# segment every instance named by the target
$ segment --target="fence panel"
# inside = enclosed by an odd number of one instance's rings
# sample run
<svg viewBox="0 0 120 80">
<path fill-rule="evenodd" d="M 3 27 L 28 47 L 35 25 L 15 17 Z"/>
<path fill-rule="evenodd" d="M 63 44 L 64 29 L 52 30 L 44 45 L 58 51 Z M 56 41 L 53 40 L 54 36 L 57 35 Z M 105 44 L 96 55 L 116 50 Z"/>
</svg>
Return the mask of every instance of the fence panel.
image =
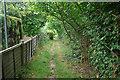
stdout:
<svg viewBox="0 0 120 80">
<path fill-rule="evenodd" d="M 0 79 L 2 79 L 2 53 L 0 53 Z"/>
<path fill-rule="evenodd" d="M 27 55 L 26 54 L 26 44 L 24 44 L 23 49 L 23 64 L 26 64 L 27 61 L 26 60 Z"/>
<path fill-rule="evenodd" d="M 30 55 L 29 51 L 30 53 L 29 48 L 29 43 L 30 42 L 26 43 L 27 48 L 26 46 L 27 50 L 26 48 L 27 52 L 27 63 L 29 60 L 29 53 Z"/>
<path fill-rule="evenodd" d="M 19 74 L 21 66 L 25 65 L 29 60 L 30 62 L 30 58 L 32 58 L 31 55 L 31 54 L 33 55 L 35 48 L 37 44 L 37 42 L 36 42 L 38 38 L 37 37 L 36 35 L 35 37 L 34 37 L 31 39 L 25 42 L 23 40 L 22 43 L 16 45 L 0 52 L 0 79 L 3 78 L 3 79 L 6 78 L 15 78 L 17 74 L 18 75 Z"/>
<path fill-rule="evenodd" d="M 36 44 L 36 37 L 37 36 L 33 37 L 32 42 L 32 55 L 34 55 L 34 52 Z"/>
<path fill-rule="evenodd" d="M 32 40 L 29 42 L 30 44 L 29 48 L 30 46 L 30 61 L 32 58 Z"/>
<path fill-rule="evenodd" d="M 7 52 L 2 55 L 3 65 L 4 63 L 3 68 L 3 78 L 14 78 L 14 69 L 13 56 L 13 51 L 9 51 L 9 54 L 7 54 Z"/>
<path fill-rule="evenodd" d="M 33 50 L 35 50 L 36 42 L 37 35 L 34 39 L 33 37 Z"/>
<path fill-rule="evenodd" d="M 33 42 L 33 38 L 31 41 L 31 58 L 33 55 L 33 46 L 34 48 Z"/>
<path fill-rule="evenodd" d="M 21 47 L 17 47 L 19 48 L 14 49 L 15 61 L 15 63 L 16 75 L 18 75 L 20 70 L 21 62 Z"/>
</svg>

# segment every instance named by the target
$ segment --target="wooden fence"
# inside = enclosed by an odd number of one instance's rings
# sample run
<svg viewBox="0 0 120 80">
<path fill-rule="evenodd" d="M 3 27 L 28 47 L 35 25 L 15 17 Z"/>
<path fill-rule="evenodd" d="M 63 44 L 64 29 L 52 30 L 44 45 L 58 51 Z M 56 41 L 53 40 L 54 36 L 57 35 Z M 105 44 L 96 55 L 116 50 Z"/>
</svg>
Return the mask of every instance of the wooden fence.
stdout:
<svg viewBox="0 0 120 80">
<path fill-rule="evenodd" d="M 36 36 L 34 37 L 29 40 L 24 42 L 25 41 L 20 41 L 22 42 L 14 46 L 0 52 L 0 79 L 9 78 L 15 78 L 17 74 L 18 75 L 19 74 L 21 67 L 22 66 L 26 64 L 27 62 L 31 60 L 34 53 L 34 51 L 37 44 L 38 46 L 38 36 Z"/>
</svg>

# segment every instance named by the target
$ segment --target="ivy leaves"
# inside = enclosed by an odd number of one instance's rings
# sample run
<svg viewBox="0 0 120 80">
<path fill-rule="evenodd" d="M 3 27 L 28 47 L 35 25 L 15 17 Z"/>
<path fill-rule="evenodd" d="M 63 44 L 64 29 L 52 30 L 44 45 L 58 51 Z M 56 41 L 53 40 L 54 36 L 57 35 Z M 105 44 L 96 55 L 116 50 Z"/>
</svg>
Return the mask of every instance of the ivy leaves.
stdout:
<svg viewBox="0 0 120 80">
<path fill-rule="evenodd" d="M 86 58 L 85 60 L 86 55 L 89 59 L 90 56 L 90 65 L 95 67 L 95 70 L 98 71 L 99 78 L 100 77 L 105 78 L 118 77 L 115 75 L 118 75 L 115 70 L 118 68 L 119 60 L 118 61 L 120 51 L 119 40 L 120 42 L 119 37 L 120 33 L 118 26 L 119 24 L 118 17 L 115 16 L 120 16 L 119 12 L 119 8 L 120 4 L 118 3 L 85 3 L 81 2 L 71 3 L 58 3 L 52 2 L 50 3 L 36 3 L 33 10 L 39 11 L 39 8 L 41 13 L 45 13 L 47 15 L 52 16 L 55 18 L 56 18 L 56 23 L 54 19 L 52 26 L 54 25 L 54 29 L 55 28 L 59 30 L 59 27 L 56 27 L 55 26 L 59 26 L 60 25 L 57 23 L 57 20 L 62 25 L 61 21 L 62 22 L 64 23 L 60 28 L 62 27 L 61 33 L 64 35 L 63 37 L 66 38 L 65 36 L 68 35 L 66 42 L 70 42 L 69 44 L 75 57 L 79 58 L 87 62 Z M 58 24 L 58 25 L 56 25 L 55 24 Z M 82 55 L 84 54 L 85 56 Z"/>
</svg>

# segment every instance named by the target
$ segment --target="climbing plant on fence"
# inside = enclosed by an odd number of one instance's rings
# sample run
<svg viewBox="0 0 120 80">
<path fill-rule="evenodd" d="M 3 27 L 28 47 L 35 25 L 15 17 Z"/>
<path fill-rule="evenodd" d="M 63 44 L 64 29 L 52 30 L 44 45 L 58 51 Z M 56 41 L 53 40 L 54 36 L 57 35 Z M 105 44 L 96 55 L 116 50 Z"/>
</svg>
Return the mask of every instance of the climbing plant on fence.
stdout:
<svg viewBox="0 0 120 80">
<path fill-rule="evenodd" d="M 45 15 L 41 15 L 36 13 L 35 12 L 34 10 L 34 15 L 29 8 L 31 7 L 28 3 L 24 3 L 20 2 L 22 3 L 17 2 L 19 3 L 15 3 L 9 2 L 11 3 L 6 3 L 6 7 L 7 19 L 7 26 L 8 30 L 7 28 L 8 38 L 8 46 L 10 47 L 14 45 L 19 43 L 23 36 L 23 34 L 24 32 L 24 35 L 29 36 L 34 36 L 38 34 L 40 34 L 40 26 L 41 28 L 44 24 L 45 20 Z M 3 46 L 3 50 L 5 48 L 5 44 L 4 31 L 4 25 L 2 22 L 1 26 L 2 24 L 2 35 L 3 39 L 2 37 L 3 42 L 2 40 L 3 44 L 2 42 Z M 1 12 L 0 16 L 2 17 L 1 20 L 1 21 L 3 20 L 4 22 L 4 16 Z"/>
<path fill-rule="evenodd" d="M 80 2 L 72 3 L 62 3 L 64 2 L 59 3 L 55 2 L 50 2 L 52 3 L 34 3 L 35 6 L 31 9 L 38 11 L 44 12 L 51 16 L 53 16 L 57 19 L 61 21 L 63 23 L 63 27 L 65 31 L 65 32 L 68 36 L 68 37 L 71 42 L 70 44 L 72 48 L 74 56 L 75 56 L 84 62 L 86 62 L 90 64 L 89 66 L 94 66 L 98 76 L 96 77 L 109 78 L 115 77 L 119 76 L 120 72 L 119 70 L 120 64 L 119 57 L 120 59 L 120 27 L 119 29 L 120 23 L 120 15 L 119 8 L 120 4 L 118 3 L 84 3 Z"/>
<path fill-rule="evenodd" d="M 20 39 L 22 39 L 22 32 L 21 23 L 21 19 L 16 17 L 7 15 L 7 26 L 8 40 L 8 46 L 10 47 L 18 43 L 19 43 Z M 2 24 L 2 43 L 3 41 L 2 45 L 3 44 L 2 48 L 5 49 L 5 42 L 4 29 L 4 25 L 2 22 L 1 26 Z M 2 14 L 0 14 L 1 18 L 2 16 L 1 20 L 3 20 L 4 19 Z"/>
<path fill-rule="evenodd" d="M 14 3 L 10 2 L 12 3 L 6 3 L 6 11 L 7 23 L 7 27 L 8 41 L 8 47 L 10 47 L 14 45 L 19 43 L 22 38 L 22 34 L 23 30 L 21 26 L 22 25 L 22 21 L 21 16 L 23 13 L 21 11 L 20 6 L 21 8 L 21 3 Z M 0 18 L 1 16 L 0 20 L 2 21 L 1 25 L 2 33 L 2 48 L 5 49 L 5 43 L 4 28 L 4 16 L 2 1 L 1 4 L 1 8 L 2 6 L 1 11 Z"/>
</svg>

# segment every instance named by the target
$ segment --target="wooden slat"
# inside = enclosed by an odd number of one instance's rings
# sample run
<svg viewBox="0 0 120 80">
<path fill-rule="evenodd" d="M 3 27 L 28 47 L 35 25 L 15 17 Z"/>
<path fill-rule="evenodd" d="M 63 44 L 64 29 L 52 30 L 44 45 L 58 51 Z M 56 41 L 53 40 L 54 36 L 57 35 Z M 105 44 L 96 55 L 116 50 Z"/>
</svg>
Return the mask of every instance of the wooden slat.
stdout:
<svg viewBox="0 0 120 80">
<path fill-rule="evenodd" d="M 23 61 L 25 65 L 26 63 L 26 45 L 24 43 L 23 50 Z"/>
<path fill-rule="evenodd" d="M 30 44 L 29 48 L 30 46 L 30 61 L 32 59 L 31 54 L 31 41 L 28 43 Z"/>
<path fill-rule="evenodd" d="M 26 52 L 27 58 L 26 56 L 27 60 L 26 58 L 27 62 L 28 62 L 28 55 L 29 57 L 28 52 L 29 54 L 28 49 L 28 42 L 26 45 Z"/>
<path fill-rule="evenodd" d="M 20 71 L 21 65 L 18 61 L 18 63 L 16 63 L 16 75 L 19 75 Z"/>
<path fill-rule="evenodd" d="M 4 78 L 14 78 L 14 70 L 13 69 L 6 75 L 5 76 Z"/>
<path fill-rule="evenodd" d="M 11 60 L 8 64 L 7 61 L 4 61 L 4 68 L 7 68 L 9 64 L 10 65 L 14 62 Z"/>
<path fill-rule="evenodd" d="M 29 41 L 27 44 L 27 61 L 29 61 L 29 53 L 30 55 L 29 46 Z"/>
<path fill-rule="evenodd" d="M 34 52 L 36 44 L 36 38 L 37 37 L 33 38 L 32 43 L 32 52 L 34 55 Z"/>
<path fill-rule="evenodd" d="M 0 53 L 0 80 L 2 79 L 2 53 Z"/>
<path fill-rule="evenodd" d="M 25 65 L 24 64 L 24 41 L 22 39 L 21 44 L 22 42 L 21 47 L 21 66 Z"/>
<path fill-rule="evenodd" d="M 20 43 L 16 45 L 11 47 L 4 50 L 0 51 L 0 53 L 5 54 L 5 53 L 8 54 L 7 52 L 8 52 L 16 48 L 21 46 L 22 43 Z"/>
<path fill-rule="evenodd" d="M 21 47 L 20 47 L 16 49 L 15 50 L 15 60 L 18 59 L 21 61 Z"/>
<path fill-rule="evenodd" d="M 4 71 L 5 77 L 11 78 L 10 77 L 12 76 L 7 76 L 11 74 L 14 75 L 14 69 L 11 67 L 10 67 L 5 70 Z M 14 76 L 13 77 L 14 79 Z"/>
<path fill-rule="evenodd" d="M 32 42 L 32 38 L 30 42 L 31 42 L 31 60 L 32 58 L 32 44 L 33 46 Z"/>
<path fill-rule="evenodd" d="M 32 47 L 32 52 L 31 50 L 32 54 L 31 54 L 33 57 L 33 49 L 34 43 L 33 45 L 33 40 L 32 38 L 31 45 L 32 43 L 31 49 Z"/>
<path fill-rule="evenodd" d="M 32 38 L 35 39 L 37 35 Z"/>
<path fill-rule="evenodd" d="M 15 56 L 15 62 L 16 70 L 16 75 L 20 73 L 17 73 L 17 72 L 19 69 L 20 66 L 21 68 L 21 47 L 19 47 L 15 49 L 14 50 L 15 54 L 14 52 Z"/>
<path fill-rule="evenodd" d="M 14 76 L 14 73 L 9 73 L 12 72 L 14 72 L 14 64 L 10 62 L 13 62 L 13 52 L 11 50 L 7 55 L 7 53 L 2 55 L 3 60 L 3 64 L 7 64 L 5 65 L 7 66 L 3 65 L 3 68 L 4 78 L 12 78 L 10 77 L 14 78 L 13 74 Z M 11 72 L 8 73 L 6 72 L 9 71 Z M 9 64 L 10 63 L 12 64 Z M 11 70 L 12 71 L 10 71 L 10 70 Z"/>
<path fill-rule="evenodd" d="M 26 45 L 26 65 L 27 63 L 27 55 L 28 57 L 27 52 L 27 42 Z"/>
<path fill-rule="evenodd" d="M 16 67 L 15 62 L 16 64 L 15 57 L 15 51 L 13 49 L 13 58 L 14 70 L 14 77 L 16 77 Z"/>
<path fill-rule="evenodd" d="M 25 44 L 31 41 L 31 39 L 30 39 L 26 41 L 23 43 Z"/>
<path fill-rule="evenodd" d="M 28 47 L 29 45 L 28 49 L 29 47 L 28 52 L 29 50 L 29 54 L 28 58 L 30 62 L 30 46 L 31 46 L 29 41 L 28 45 L 29 43 Z"/>
</svg>

